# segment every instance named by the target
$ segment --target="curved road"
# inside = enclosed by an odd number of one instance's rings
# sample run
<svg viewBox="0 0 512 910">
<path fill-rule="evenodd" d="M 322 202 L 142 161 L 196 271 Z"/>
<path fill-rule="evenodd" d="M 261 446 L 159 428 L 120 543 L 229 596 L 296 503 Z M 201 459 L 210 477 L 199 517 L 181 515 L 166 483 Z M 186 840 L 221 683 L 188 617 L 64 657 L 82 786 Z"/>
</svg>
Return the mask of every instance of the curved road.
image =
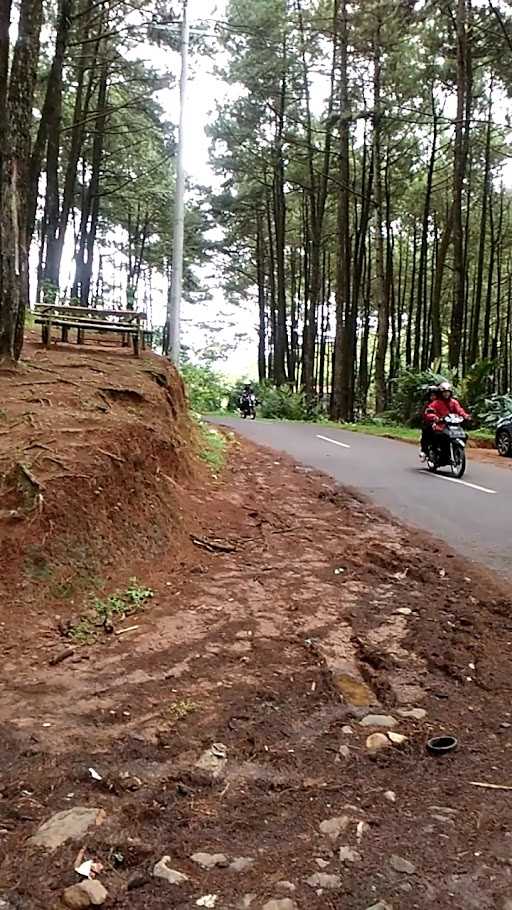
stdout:
<svg viewBox="0 0 512 910">
<path fill-rule="evenodd" d="M 328 473 L 340 483 L 360 490 L 377 504 L 386 508 L 409 524 L 445 539 L 452 548 L 502 574 L 512 578 L 511 542 L 512 538 L 512 472 L 501 467 L 471 461 L 471 450 L 468 454 L 468 468 L 463 481 L 454 480 L 448 473 L 433 475 L 421 467 L 418 457 L 418 449 L 407 443 L 345 431 L 330 426 L 256 421 L 251 422 L 233 418 L 222 418 L 213 422 L 235 429 L 252 441 L 287 453 L 299 462 Z"/>
</svg>

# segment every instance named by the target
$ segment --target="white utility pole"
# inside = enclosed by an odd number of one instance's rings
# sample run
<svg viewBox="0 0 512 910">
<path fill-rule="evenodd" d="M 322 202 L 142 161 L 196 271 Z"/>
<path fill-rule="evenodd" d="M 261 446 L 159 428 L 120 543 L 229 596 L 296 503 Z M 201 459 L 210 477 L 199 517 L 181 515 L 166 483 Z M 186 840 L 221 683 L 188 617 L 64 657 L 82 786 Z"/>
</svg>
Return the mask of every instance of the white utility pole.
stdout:
<svg viewBox="0 0 512 910">
<path fill-rule="evenodd" d="M 175 195 L 173 253 L 170 294 L 168 300 L 167 314 L 168 336 L 168 354 L 173 363 L 178 367 L 180 358 L 181 338 L 181 308 L 183 277 L 184 220 L 185 173 L 184 150 L 184 142 L 187 86 L 188 77 L 189 33 L 188 8 L 188 0 L 183 0 L 183 12 L 181 42 L 180 114 L 178 143 L 176 167 L 176 186 Z"/>
</svg>

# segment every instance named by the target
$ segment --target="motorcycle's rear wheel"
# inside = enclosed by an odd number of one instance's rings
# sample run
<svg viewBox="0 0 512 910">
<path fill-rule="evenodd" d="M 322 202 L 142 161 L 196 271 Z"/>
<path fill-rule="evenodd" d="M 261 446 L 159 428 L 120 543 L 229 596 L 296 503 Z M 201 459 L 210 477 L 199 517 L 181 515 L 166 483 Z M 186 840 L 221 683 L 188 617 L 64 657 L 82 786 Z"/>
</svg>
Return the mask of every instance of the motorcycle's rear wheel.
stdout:
<svg viewBox="0 0 512 910">
<path fill-rule="evenodd" d="M 451 447 L 451 469 L 452 473 L 457 479 L 461 479 L 464 475 L 466 468 L 466 456 L 464 448 L 458 445 L 452 444 Z"/>
</svg>

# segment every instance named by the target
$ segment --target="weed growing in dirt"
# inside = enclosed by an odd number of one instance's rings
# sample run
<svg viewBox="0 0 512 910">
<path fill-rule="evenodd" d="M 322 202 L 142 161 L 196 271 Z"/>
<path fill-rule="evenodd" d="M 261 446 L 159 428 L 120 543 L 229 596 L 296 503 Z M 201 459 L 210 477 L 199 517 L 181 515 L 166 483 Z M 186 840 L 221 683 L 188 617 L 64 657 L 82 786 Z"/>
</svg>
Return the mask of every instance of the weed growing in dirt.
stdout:
<svg viewBox="0 0 512 910">
<path fill-rule="evenodd" d="M 199 419 L 198 424 L 200 435 L 200 449 L 199 454 L 201 458 L 210 468 L 214 476 L 218 476 L 225 464 L 227 441 L 224 435 L 214 428 L 209 426 Z"/>
<path fill-rule="evenodd" d="M 166 717 L 172 725 L 184 719 L 189 715 L 195 712 L 198 708 L 197 704 L 188 700 L 181 700 L 170 705 L 165 711 Z"/>
<path fill-rule="evenodd" d="M 126 592 L 117 592 L 105 599 L 94 598 L 92 606 L 95 615 L 91 618 L 82 617 L 78 623 L 71 628 L 68 634 L 75 641 L 79 643 L 90 642 L 95 636 L 99 627 L 111 623 L 114 617 L 126 617 L 143 609 L 155 593 L 150 589 L 139 584 L 136 578 L 132 578 Z"/>
</svg>

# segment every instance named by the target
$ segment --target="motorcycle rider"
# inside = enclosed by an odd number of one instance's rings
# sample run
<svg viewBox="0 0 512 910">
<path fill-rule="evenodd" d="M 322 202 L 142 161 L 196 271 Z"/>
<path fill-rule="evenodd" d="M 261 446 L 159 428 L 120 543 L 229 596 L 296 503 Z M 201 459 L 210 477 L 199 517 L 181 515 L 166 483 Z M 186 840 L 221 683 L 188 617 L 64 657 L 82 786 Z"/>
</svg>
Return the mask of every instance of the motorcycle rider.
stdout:
<svg viewBox="0 0 512 910">
<path fill-rule="evenodd" d="M 426 429 L 424 442 L 427 448 L 429 442 L 436 431 L 443 429 L 443 422 L 446 417 L 451 414 L 461 417 L 467 421 L 471 421 L 471 415 L 464 410 L 453 394 L 453 386 L 448 382 L 444 381 L 439 384 L 436 398 L 427 405 L 424 414 L 424 420 L 427 425 Z"/>
<path fill-rule="evenodd" d="M 256 398 L 251 384 L 247 382 L 244 386 L 242 394 L 240 398 L 240 407 L 241 411 L 248 414 L 252 412 L 256 405 Z"/>
<path fill-rule="evenodd" d="M 431 429 L 430 423 L 427 421 L 426 416 L 431 404 L 438 398 L 438 386 L 430 386 L 428 389 L 428 399 L 421 413 L 422 429 L 420 445 L 420 451 L 419 456 L 422 461 L 426 461 L 426 452 L 430 435 Z"/>
</svg>

